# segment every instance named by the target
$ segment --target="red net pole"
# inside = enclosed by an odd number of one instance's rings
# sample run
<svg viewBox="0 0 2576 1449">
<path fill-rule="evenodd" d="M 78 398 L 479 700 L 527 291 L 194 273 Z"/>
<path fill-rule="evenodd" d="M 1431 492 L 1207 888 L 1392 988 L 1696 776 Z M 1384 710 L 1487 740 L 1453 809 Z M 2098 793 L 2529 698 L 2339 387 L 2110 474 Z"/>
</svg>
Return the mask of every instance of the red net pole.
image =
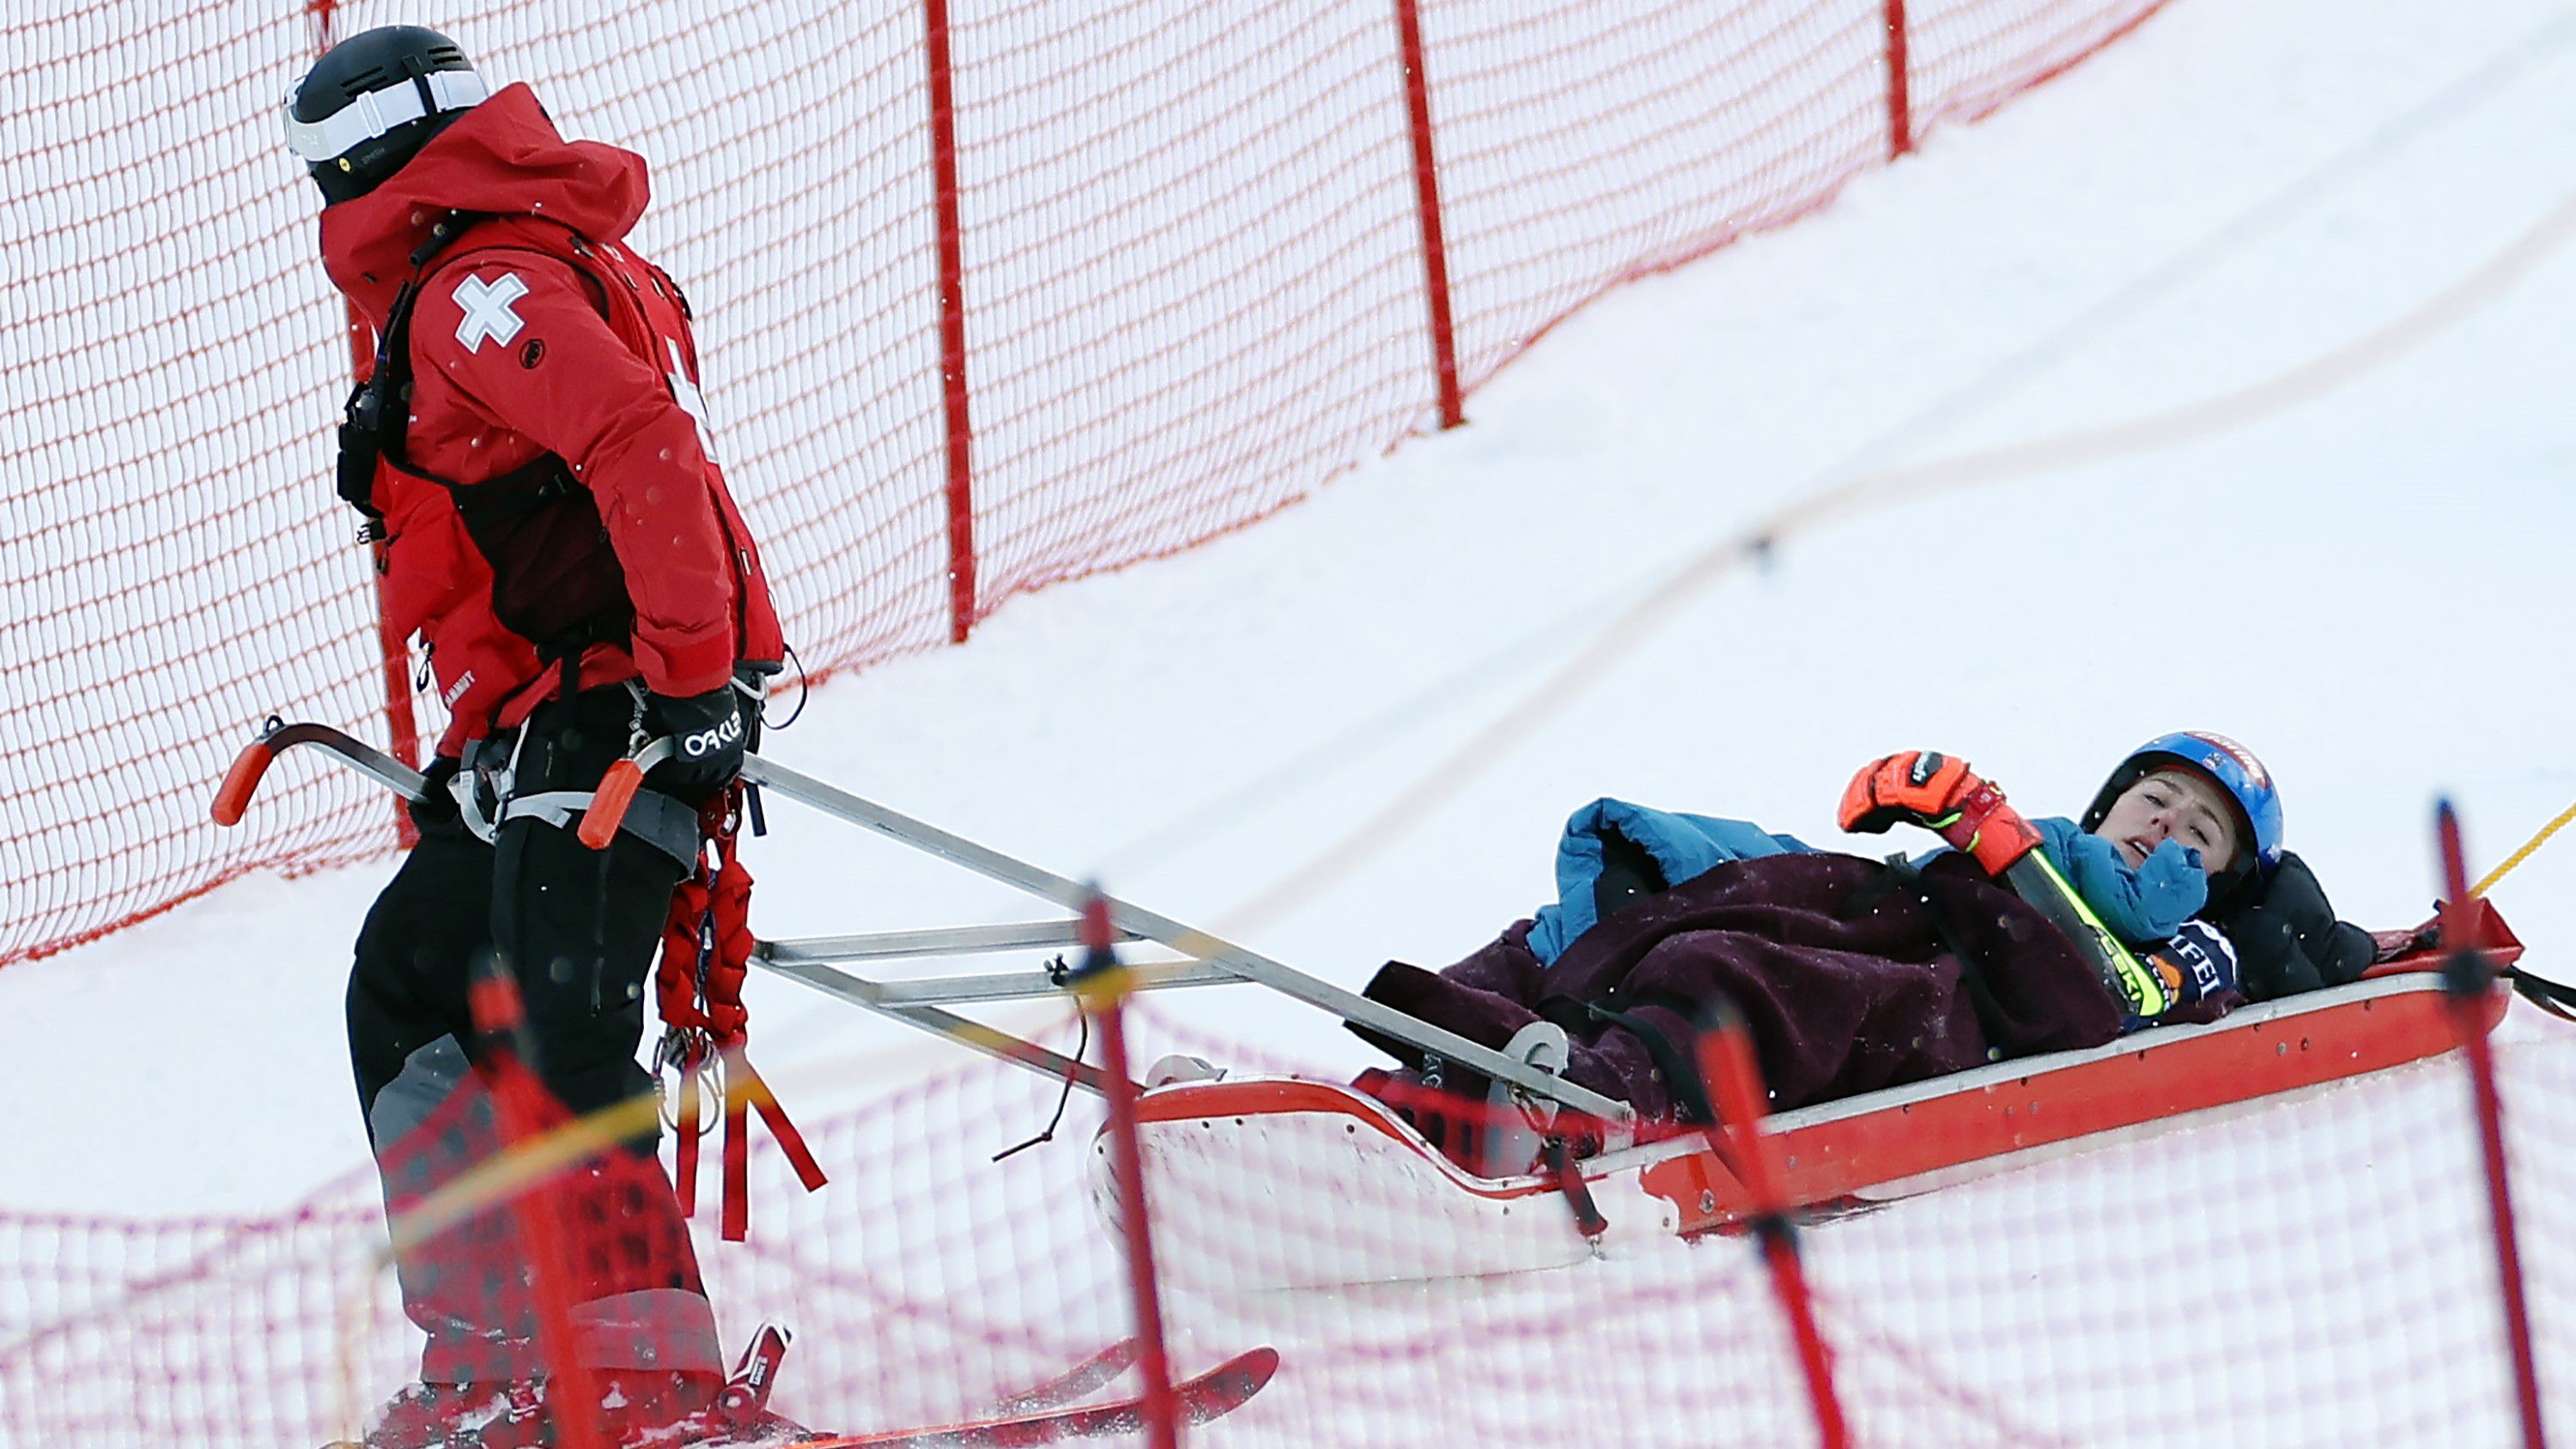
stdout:
<svg viewBox="0 0 2576 1449">
<path fill-rule="evenodd" d="M 553 1370 L 552 1421 L 565 1449 L 611 1449 L 595 1416 L 601 1400 L 587 1365 L 580 1358 L 571 1314 L 569 1242 L 550 1183 L 540 1181 L 515 1193 L 510 1209 L 524 1253 L 540 1360 Z M 490 966 L 473 984 L 468 995 L 476 1029 L 491 1045 L 485 1066 L 501 1153 L 507 1155 L 542 1136 L 542 1089 L 530 1072 L 523 1007 L 514 981 L 498 966 Z"/>
<path fill-rule="evenodd" d="M 1172 1384 L 1151 1244 L 1149 1213 L 1144 1187 L 1136 1107 L 1137 1091 L 1129 1070 L 1124 1031 L 1125 974 L 1111 951 L 1112 934 L 1105 899 L 1095 893 L 1086 903 L 1081 918 L 1085 958 L 1076 986 L 1083 1008 L 1099 1027 L 1113 1166 L 1119 1194 L 1119 1212 L 1135 1309 L 1146 1422 L 1152 1449 L 1177 1449 L 1180 1405 Z"/>
<path fill-rule="evenodd" d="M 1905 0 L 1884 0 L 1888 66 L 1888 112 L 1891 160 L 1907 155 L 1912 148 L 1909 46 Z"/>
<path fill-rule="evenodd" d="M 2475 906 L 2468 891 L 2463 848 L 2456 814 L 2448 799 L 2438 804 L 2437 819 L 2444 879 L 2441 931 L 2447 954 L 2444 976 L 2451 1017 L 2470 1071 L 2477 1124 L 2482 1149 L 2506 1335 L 2512 1362 L 2524 1443 L 2532 1449 L 2545 1445 L 2540 1397 L 2502 1133 L 2500 1096 L 2496 1082 L 2485 1005 L 2493 986 L 2493 968 L 2475 942 Z"/>
<path fill-rule="evenodd" d="M 1748 1221 L 1763 1250 L 1777 1298 L 1790 1325 L 1823 1449 L 1848 1449 L 1849 1433 L 1833 1382 L 1831 1352 L 1816 1321 L 1791 1222 L 1786 1214 L 1786 1185 L 1775 1142 L 1759 1129 L 1767 1098 L 1749 1032 L 1740 1013 L 1721 1004 L 1717 1027 L 1703 1035 L 1700 1045 L 1701 1064 L 1719 1120 L 1710 1128 L 1711 1147 L 1739 1174 L 1754 1206 Z"/>
<path fill-rule="evenodd" d="M 1454 428 L 1464 421 L 1455 345 L 1436 161 L 1428 96 L 1428 82 L 1417 0 L 1394 0 L 1400 34 L 1411 143 L 1436 369 L 1441 428 Z"/>
<path fill-rule="evenodd" d="M 974 621 L 977 586 L 973 522 L 971 443 L 964 306 L 962 298 L 962 233 L 948 5 L 945 0 L 925 0 L 926 52 L 937 238 L 938 304 L 943 409 L 946 421 L 947 491 L 951 642 L 964 643 Z"/>
<path fill-rule="evenodd" d="M 408 657 L 404 640 L 389 629 L 383 591 L 386 574 L 386 540 L 380 536 L 370 538 L 371 578 L 385 694 L 390 753 L 407 764 L 420 765 L 419 736 L 408 677 Z M 353 302 L 344 299 L 344 313 L 353 382 L 363 382 L 373 369 L 374 331 Z M 316 58 L 336 44 L 336 0 L 309 0 L 308 11 L 314 20 Z M 399 843 L 407 848 L 417 842 L 418 832 L 411 819 L 407 803 L 396 797 L 394 808 Z"/>
</svg>

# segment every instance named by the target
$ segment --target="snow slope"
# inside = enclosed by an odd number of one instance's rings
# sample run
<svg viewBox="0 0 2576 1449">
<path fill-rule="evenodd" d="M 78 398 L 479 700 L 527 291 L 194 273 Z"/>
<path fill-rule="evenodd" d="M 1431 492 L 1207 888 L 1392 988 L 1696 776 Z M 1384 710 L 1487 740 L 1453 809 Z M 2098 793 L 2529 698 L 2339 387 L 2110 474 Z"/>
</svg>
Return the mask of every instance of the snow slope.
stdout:
<svg viewBox="0 0 2576 1449">
<path fill-rule="evenodd" d="M 2576 144 L 2576 14 L 2546 0 L 2387 1 L 2181 0 L 2123 43 L 1981 125 L 1950 128 L 1811 219 L 1612 295 L 1556 331 L 1469 404 L 1469 427 L 1412 444 L 1269 522 L 1176 559 L 1013 602 L 968 645 L 834 682 L 770 748 L 787 763 L 1355 987 L 1381 960 L 1451 961 L 1546 896 L 1552 838 L 1567 811 L 1601 793 L 1750 819 L 1824 843 L 1848 772 L 1885 750 L 1925 744 L 1965 754 L 2038 812 L 2073 813 L 2126 747 L 2172 727 L 2218 728 L 2251 744 L 2283 781 L 2290 835 L 2349 918 L 2411 925 L 2431 901 L 2430 806 L 2443 793 L 2462 806 L 2477 869 L 2576 801 L 2565 723 L 2576 697 L 2558 637 L 2576 521 L 2565 340 L 2576 333 L 2576 257 L 2567 246 Z M 0 1054 L 26 1095 L 0 1119 L 0 1206 L 146 1216 L 278 1210 L 363 1163 L 338 1026 L 346 945 L 384 870 L 247 881 L 93 946 L 0 971 Z M 1027 917 L 1022 902 L 782 805 L 756 855 L 759 930 L 770 937 Z M 1847 1253 L 1934 1255 L 2035 1195 L 2131 1194 L 2241 1160 L 2242 1128 L 2186 1133 L 1895 1210 L 1826 1236 L 1821 1278 Z M 754 982 L 761 1061 L 804 1114 L 915 1078 L 954 1052 L 780 983 Z M 2450 1088 L 2430 1079 L 2325 1096 L 2261 1120 L 2270 1151 L 2340 1161 L 2408 1112 L 2441 1132 Z M 1374 1059 L 1336 1026 L 1232 987 L 1156 1003 L 1175 1022 L 1337 1075 Z M 2495 892 L 2542 973 L 2576 974 L 2576 844 L 2536 854 Z M 2373 1422 L 2403 1438 L 2502 1429 L 2489 1395 L 2447 1418 L 2266 1418 L 2234 1379 L 2212 1392 L 2247 1439 L 2297 1443 Z M 2509 1063 L 2564 1062 L 2568 1029 L 2520 1011 L 2501 1029 Z M 2140 1407 L 2116 1397 L 2051 1411 L 2089 1440 Z M 2297 1220 L 2306 1198 L 2285 1187 L 2240 1213 Z M 991 1016 L 1027 1028 L 1061 1015 L 1032 1005 Z M 1858 503 L 1812 521 L 1796 506 L 1824 496 Z M 1755 562 L 1740 540 L 1777 529 Z"/>
</svg>

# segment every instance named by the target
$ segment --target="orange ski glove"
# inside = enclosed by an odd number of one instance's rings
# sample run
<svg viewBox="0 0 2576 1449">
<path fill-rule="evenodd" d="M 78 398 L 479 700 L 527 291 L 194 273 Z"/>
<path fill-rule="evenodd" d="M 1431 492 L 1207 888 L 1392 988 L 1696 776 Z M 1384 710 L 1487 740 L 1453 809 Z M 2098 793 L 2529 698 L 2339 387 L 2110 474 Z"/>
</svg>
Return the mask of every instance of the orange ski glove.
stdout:
<svg viewBox="0 0 2576 1449">
<path fill-rule="evenodd" d="M 2007 867 L 2040 844 L 2041 834 L 2015 809 L 2006 803 L 2003 792 L 1971 771 L 1965 761 L 1930 751 L 1909 751 L 1883 757 L 1858 771 L 1845 791 L 1837 815 L 1842 830 L 1858 833 L 1882 833 L 1900 820 L 1934 829 L 1951 845 L 1971 855 L 1990 875 L 2001 876 Z"/>
</svg>

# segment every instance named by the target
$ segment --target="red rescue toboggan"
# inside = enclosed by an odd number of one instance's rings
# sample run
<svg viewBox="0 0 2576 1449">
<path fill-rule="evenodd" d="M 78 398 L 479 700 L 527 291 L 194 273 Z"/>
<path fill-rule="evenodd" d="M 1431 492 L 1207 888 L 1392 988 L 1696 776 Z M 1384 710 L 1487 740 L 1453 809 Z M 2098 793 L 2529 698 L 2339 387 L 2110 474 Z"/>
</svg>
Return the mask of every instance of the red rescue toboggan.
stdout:
<svg viewBox="0 0 2576 1449">
<path fill-rule="evenodd" d="M 1243 1239 L 1266 1225 L 1234 1222 L 1222 1258 L 1188 1259 L 1185 1247 L 1204 1235 L 1174 1231 L 1177 1282 L 1245 1287 L 1244 1264 L 1267 1264 L 1266 1286 L 1283 1287 L 1487 1274 L 1576 1264 L 1625 1233 L 1691 1236 L 1738 1227 L 1758 1211 L 1742 1177 L 1699 1130 L 1656 1126 L 1556 1172 L 1480 1177 L 1431 1145 L 1394 1104 L 1334 1083 L 1256 1076 L 1175 1082 L 1146 1091 L 1138 1106 L 1159 1203 L 1261 1203 L 1267 1186 L 1242 1180 L 1248 1164 L 1270 1175 L 1282 1192 L 1295 1182 L 1360 1184 L 1370 1210 L 1411 1224 L 1346 1244 L 1283 1220 L 1267 1254 Z M 2405 934 L 2412 944 L 2352 984 L 2240 1009 L 2211 1024 L 2149 1028 L 2100 1047 L 2033 1056 L 1768 1116 L 1761 1125 L 1783 1167 L 1788 1206 L 1811 1217 L 1832 1216 L 2080 1150 L 2207 1121 L 2457 1048 L 2442 969 L 2448 951 L 2428 930 Z M 2472 944 L 2500 969 L 2518 960 L 2523 948 L 2489 902 L 2471 902 Z M 2475 1028 L 2492 1032 L 2514 994 L 2507 972 L 2476 1001 Z"/>
<path fill-rule="evenodd" d="M 1625 1236 L 1689 1237 L 1737 1227 L 1757 1212 L 1744 1182 L 1703 1130 L 1641 1121 L 1624 1105 L 1562 1079 L 1547 1052 L 1492 1049 L 1074 880 L 1008 857 L 753 754 L 744 780 L 1052 903 L 1069 915 L 1039 922 L 754 942 L 737 912 L 665 960 L 665 1013 L 673 1011 L 672 959 L 699 963 L 700 989 L 672 1024 L 696 1010 L 728 1075 L 728 1122 L 755 1105 L 794 1154 L 802 1146 L 755 1073 L 725 1053 L 743 971 L 755 966 L 973 1049 L 1096 1093 L 1105 1089 L 1101 1069 L 951 1012 L 951 1005 L 1063 996 L 1065 973 L 1049 969 L 880 983 L 842 969 L 840 963 L 1067 949 L 1078 942 L 1085 902 L 1103 898 L 1117 941 L 1157 943 L 1173 955 L 1129 966 L 1136 990 L 1255 983 L 1426 1051 L 1495 1083 L 1493 1106 L 1528 1171 L 1483 1176 L 1434 1147 L 1395 1104 L 1339 1082 L 1275 1076 L 1234 1077 L 1196 1060 L 1158 1064 L 1137 1099 L 1144 1158 L 1163 1233 L 1157 1254 L 1180 1285 L 1266 1289 L 1477 1275 L 1575 1265 Z M 2565 992 L 2514 972 L 2523 947 L 2490 902 L 2474 898 L 2443 914 L 2452 942 L 2432 925 L 2382 938 L 2382 961 L 2355 983 L 2240 1009 L 2211 1024 L 2153 1027 L 2099 1047 L 2028 1057 L 1766 1117 L 1759 1128 L 1782 1167 L 1788 1207 L 1823 1217 L 2112 1141 L 2196 1123 L 2442 1054 L 2500 1021 L 2518 986 L 2548 1007 Z M 238 760 L 215 807 L 218 821 L 236 821 L 275 753 L 315 744 L 399 792 L 417 794 L 419 773 L 325 726 L 273 724 Z M 2442 968 L 2455 943 L 2480 951 L 2497 973 L 2455 1025 Z M 1385 1229 L 1363 1234 L 1320 1231 L 1312 1213 L 1292 1210 L 1327 1185 L 1340 1208 L 1370 1213 Z M 1114 1200 L 1105 1151 L 1095 1151 L 1095 1196 L 1106 1216 Z M 720 904 L 733 863 L 722 857 L 706 884 Z M 1184 1222 L 1191 1212 L 1223 1214 L 1223 1225 Z M 586 827 L 615 829 L 598 805 Z M 798 1165 L 810 1188 L 820 1180 L 807 1156 Z"/>
</svg>

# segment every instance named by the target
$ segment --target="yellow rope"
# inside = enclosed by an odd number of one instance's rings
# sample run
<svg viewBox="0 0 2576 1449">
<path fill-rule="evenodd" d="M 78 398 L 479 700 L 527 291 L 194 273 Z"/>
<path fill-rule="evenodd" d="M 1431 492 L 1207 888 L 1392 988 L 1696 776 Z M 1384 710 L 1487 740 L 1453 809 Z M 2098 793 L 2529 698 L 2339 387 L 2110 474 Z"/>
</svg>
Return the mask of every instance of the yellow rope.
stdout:
<svg viewBox="0 0 2576 1449">
<path fill-rule="evenodd" d="M 2471 888 L 2468 894 L 2473 898 L 2484 896 L 2498 881 L 2536 851 L 2558 831 L 2576 818 L 2576 803 L 2560 814 Z"/>
</svg>

